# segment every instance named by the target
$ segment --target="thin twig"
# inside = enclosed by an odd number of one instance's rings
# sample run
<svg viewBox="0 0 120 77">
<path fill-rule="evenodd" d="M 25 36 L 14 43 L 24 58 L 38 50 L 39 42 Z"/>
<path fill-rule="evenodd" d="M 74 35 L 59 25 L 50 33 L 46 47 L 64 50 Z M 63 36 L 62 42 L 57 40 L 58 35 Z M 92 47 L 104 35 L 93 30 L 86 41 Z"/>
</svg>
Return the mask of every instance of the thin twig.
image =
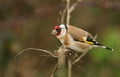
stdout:
<svg viewBox="0 0 120 77">
<path fill-rule="evenodd" d="M 56 72 L 59 68 L 59 64 L 57 63 L 54 68 L 50 77 L 54 77 L 54 76 Z"/>
<path fill-rule="evenodd" d="M 80 69 L 84 71 L 86 71 L 86 69 L 85 69 L 80 66 L 76 64 L 72 64 L 75 66 Z"/>
<path fill-rule="evenodd" d="M 65 18 L 66 8 L 62 11 L 60 11 L 61 17 L 61 24 L 64 24 Z"/>
<path fill-rule="evenodd" d="M 56 57 L 58 56 L 54 55 L 52 51 L 44 50 L 45 49 L 33 48 L 28 48 L 24 49 L 18 53 L 15 57 L 19 56 L 20 55 L 26 51 L 31 50 L 42 51 L 52 56 L 52 57 Z"/>
<path fill-rule="evenodd" d="M 78 3 L 82 1 L 83 0 L 78 0 L 74 3 L 73 3 L 69 10 L 70 12 L 71 13 L 75 8 L 78 4 Z"/>
<path fill-rule="evenodd" d="M 70 16 L 72 16 L 70 15 L 72 11 L 75 9 L 76 6 L 77 6 L 78 2 L 80 2 L 81 0 L 77 0 L 75 3 L 74 2 L 72 6 L 70 6 L 70 0 L 66 0 L 66 8 L 63 10 L 63 12 L 61 12 L 61 24 L 63 24 L 64 20 L 66 19 L 66 25 L 69 26 L 70 23 Z M 72 77 L 72 64 L 74 64 L 77 62 L 82 58 L 82 56 L 84 56 L 85 53 L 80 56 L 80 57 L 77 58 L 77 59 L 75 59 L 74 63 L 72 62 L 72 58 L 70 57 L 67 59 L 67 62 L 68 62 L 68 77 Z M 62 50 L 63 52 L 58 52 L 58 64 L 55 67 L 52 75 L 50 76 L 53 77 L 56 71 L 56 68 L 58 68 L 59 67 L 59 64 L 61 65 L 62 60 L 64 62 L 65 59 L 67 56 L 65 56 L 65 53 L 64 50 Z M 65 14 L 66 14 L 66 18 L 65 18 Z M 64 64 L 63 62 L 62 64 Z M 68 51 L 69 54 L 69 51 Z M 67 33 L 66 34 L 67 35 Z M 64 48 L 63 48 L 64 49 Z M 69 56 L 69 55 L 68 55 Z"/>
<path fill-rule="evenodd" d="M 72 62 L 70 58 L 68 60 L 68 77 L 72 77 Z"/>
<path fill-rule="evenodd" d="M 66 0 L 67 2 L 66 6 L 67 12 L 66 20 L 66 24 L 69 25 L 70 23 L 70 0 Z"/>
<path fill-rule="evenodd" d="M 38 55 L 41 57 L 52 57 L 49 55 Z"/>
<path fill-rule="evenodd" d="M 76 59 L 71 63 L 74 64 L 81 60 L 81 58 L 89 51 L 86 51 L 84 52 Z"/>
<path fill-rule="evenodd" d="M 54 77 L 54 76 L 58 69 L 62 66 L 64 66 L 65 62 L 66 57 L 65 59 L 66 56 L 65 55 L 67 51 L 65 47 L 62 46 L 58 48 L 60 49 L 57 50 L 58 56 L 58 61 L 54 68 L 52 73 L 50 77 Z"/>
<path fill-rule="evenodd" d="M 70 0 L 65 0 L 67 1 L 66 6 L 67 15 L 66 18 L 66 25 L 69 25 L 70 23 Z M 68 58 L 68 77 L 72 77 L 72 63 L 71 58 Z M 67 36 L 67 33 L 66 34 Z"/>
</svg>

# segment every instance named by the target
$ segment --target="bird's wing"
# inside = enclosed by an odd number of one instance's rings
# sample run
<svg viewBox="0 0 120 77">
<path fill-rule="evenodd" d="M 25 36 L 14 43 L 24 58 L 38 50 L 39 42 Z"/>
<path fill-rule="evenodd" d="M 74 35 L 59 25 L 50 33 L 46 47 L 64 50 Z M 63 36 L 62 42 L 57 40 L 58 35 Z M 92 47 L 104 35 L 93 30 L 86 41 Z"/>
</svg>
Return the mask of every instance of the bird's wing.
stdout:
<svg viewBox="0 0 120 77">
<path fill-rule="evenodd" d="M 68 31 L 71 36 L 72 36 L 75 41 L 81 42 L 91 45 L 95 45 L 99 47 L 107 49 L 113 51 L 113 49 L 106 46 L 96 41 L 94 37 L 88 32 L 80 28 L 73 26 L 69 26 L 69 27 Z"/>
<path fill-rule="evenodd" d="M 68 31 L 75 41 L 86 42 L 84 43 L 93 44 L 95 43 L 92 41 L 95 41 L 94 37 L 88 32 L 80 28 L 73 26 L 70 25 Z"/>
</svg>

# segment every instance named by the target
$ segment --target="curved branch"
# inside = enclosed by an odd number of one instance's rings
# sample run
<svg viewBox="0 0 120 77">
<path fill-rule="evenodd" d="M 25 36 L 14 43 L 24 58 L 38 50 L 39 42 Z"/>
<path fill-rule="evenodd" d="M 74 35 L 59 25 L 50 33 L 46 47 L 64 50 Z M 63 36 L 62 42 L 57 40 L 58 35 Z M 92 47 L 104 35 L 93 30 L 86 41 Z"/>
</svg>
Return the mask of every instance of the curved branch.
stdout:
<svg viewBox="0 0 120 77">
<path fill-rule="evenodd" d="M 42 51 L 52 56 L 53 57 L 59 57 L 57 56 L 52 52 L 47 50 L 36 48 L 27 48 L 25 49 L 24 49 L 18 53 L 15 57 L 16 57 L 21 54 L 25 52 L 26 51 L 31 50 Z"/>
</svg>

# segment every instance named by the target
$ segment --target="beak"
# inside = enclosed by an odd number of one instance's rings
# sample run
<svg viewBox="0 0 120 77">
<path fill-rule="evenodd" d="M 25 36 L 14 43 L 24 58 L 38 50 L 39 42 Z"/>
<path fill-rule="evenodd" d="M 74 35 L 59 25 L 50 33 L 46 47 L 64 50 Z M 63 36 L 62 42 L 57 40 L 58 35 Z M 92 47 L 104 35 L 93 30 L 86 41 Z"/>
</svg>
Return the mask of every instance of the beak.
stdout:
<svg viewBox="0 0 120 77">
<path fill-rule="evenodd" d="M 54 35 L 58 34 L 57 33 L 57 31 L 56 30 L 52 30 L 51 34 Z"/>
</svg>

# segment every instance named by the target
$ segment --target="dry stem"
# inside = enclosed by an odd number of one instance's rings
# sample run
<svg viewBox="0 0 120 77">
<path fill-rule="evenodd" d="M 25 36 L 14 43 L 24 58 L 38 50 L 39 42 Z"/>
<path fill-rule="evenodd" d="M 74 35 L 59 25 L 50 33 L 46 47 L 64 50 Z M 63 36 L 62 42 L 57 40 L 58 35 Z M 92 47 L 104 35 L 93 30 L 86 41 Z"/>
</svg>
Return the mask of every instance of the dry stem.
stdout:
<svg viewBox="0 0 120 77">
<path fill-rule="evenodd" d="M 53 57 L 59 57 L 53 53 L 56 53 L 54 52 L 42 49 L 36 48 L 27 48 L 25 49 L 24 49 L 18 53 L 15 57 L 19 56 L 20 55 L 26 51 L 31 50 L 41 51 L 46 53 L 52 56 Z"/>
<path fill-rule="evenodd" d="M 60 11 L 61 19 L 60 23 L 61 21 L 61 24 L 65 24 L 64 23 L 65 18 L 66 8 L 62 11 Z"/>
<path fill-rule="evenodd" d="M 57 51 L 58 55 L 58 61 L 55 67 L 54 68 L 52 73 L 50 77 L 54 77 L 55 74 L 58 69 L 62 66 L 64 66 L 66 58 L 66 54 L 68 50 L 65 48 L 61 46 Z"/>
<path fill-rule="evenodd" d="M 73 11 L 78 4 L 78 3 L 82 1 L 83 0 L 78 0 L 74 3 L 73 3 L 69 10 L 70 10 L 70 13 Z"/>
<path fill-rule="evenodd" d="M 70 0 L 65 0 L 67 1 L 66 8 L 67 12 L 66 23 L 68 26 L 70 23 Z M 68 77 L 72 77 L 72 65 L 71 58 L 69 58 L 68 61 Z"/>
<path fill-rule="evenodd" d="M 76 5 L 77 7 L 78 2 L 82 1 L 81 0 L 77 0 L 75 4 L 74 2 L 72 6 L 70 6 L 70 0 L 66 0 L 67 4 L 66 2 L 66 13 L 67 11 L 66 22 L 66 23 L 68 27 L 70 23 L 70 19 L 71 13 L 75 8 Z M 73 58 L 69 57 L 68 60 L 68 77 L 72 77 L 72 60 L 71 59 Z M 83 56 L 79 57 L 78 56 L 78 60 L 77 58 L 74 63 L 79 62 L 77 61 L 81 59 L 80 58 Z M 69 52 L 68 51 L 68 53 L 69 53 Z M 69 55 L 68 54 L 68 56 L 69 56 Z"/>
<path fill-rule="evenodd" d="M 83 52 L 77 59 L 76 59 L 71 63 L 74 64 L 81 60 L 82 58 L 88 51 Z"/>
<path fill-rule="evenodd" d="M 57 63 L 54 68 L 50 77 L 54 77 L 54 76 L 56 72 L 59 68 L 59 64 Z"/>
<path fill-rule="evenodd" d="M 68 77 L 72 77 L 72 63 L 71 59 L 68 59 Z"/>
<path fill-rule="evenodd" d="M 67 11 L 66 24 L 69 25 L 70 23 L 70 0 L 66 0 L 67 2 L 66 7 Z"/>
</svg>

